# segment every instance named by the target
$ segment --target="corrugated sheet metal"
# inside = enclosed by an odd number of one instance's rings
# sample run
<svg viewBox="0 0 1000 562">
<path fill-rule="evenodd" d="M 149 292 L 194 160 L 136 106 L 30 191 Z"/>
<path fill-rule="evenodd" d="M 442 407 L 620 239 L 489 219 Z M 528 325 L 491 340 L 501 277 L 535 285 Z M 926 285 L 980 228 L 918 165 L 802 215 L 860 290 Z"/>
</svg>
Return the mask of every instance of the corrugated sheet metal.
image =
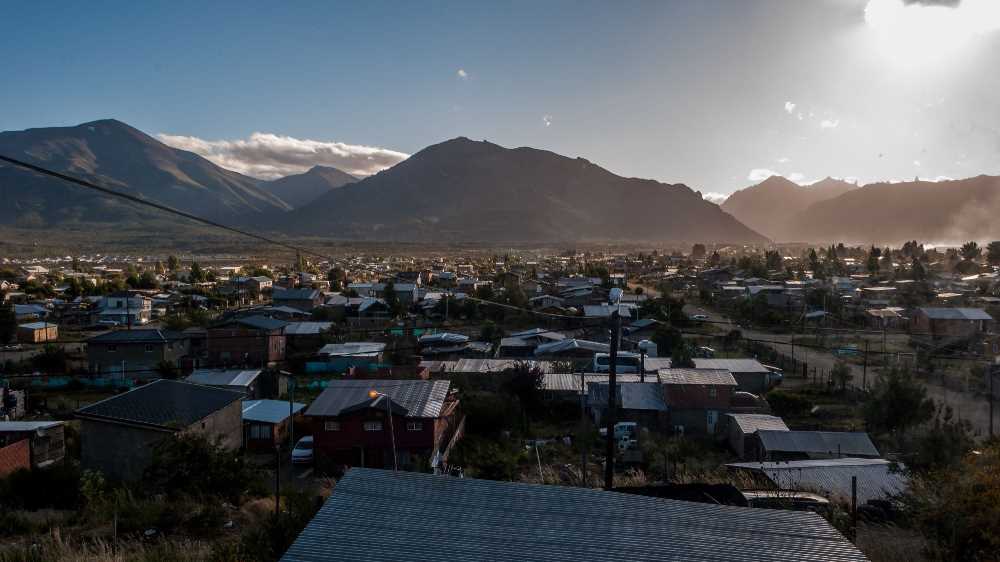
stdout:
<svg viewBox="0 0 1000 562">
<path fill-rule="evenodd" d="M 704 358 L 694 358 L 695 367 L 699 369 L 722 369 L 730 371 L 732 373 L 765 373 L 770 372 L 760 362 L 754 359 L 726 359 Z"/>
<path fill-rule="evenodd" d="M 580 382 L 581 374 L 577 373 L 547 373 L 543 375 L 543 388 L 548 391 L 559 392 L 580 392 Z M 595 373 L 582 374 L 584 378 L 584 389 L 591 383 L 607 383 L 609 378 L 609 374 Z M 640 378 L 638 374 L 618 374 L 616 378 L 620 382 L 626 383 L 639 382 Z M 657 382 L 657 375 L 654 373 L 647 373 L 645 380 L 649 382 Z"/>
<path fill-rule="evenodd" d="M 982 320 L 989 321 L 994 319 L 982 309 L 974 308 L 960 308 L 938 307 L 925 307 L 919 309 L 929 318 L 935 320 L 966 320 L 975 321 Z"/>
<path fill-rule="evenodd" d="M 730 371 L 723 369 L 711 369 L 672 368 L 668 369 L 660 369 L 658 372 L 660 381 L 664 384 L 695 385 L 714 385 L 737 386 L 737 382 Z"/>
<path fill-rule="evenodd" d="M 18 421 L 6 422 L 0 421 L 0 433 L 11 432 L 27 432 L 54 427 L 62 424 L 62 421 Z"/>
<path fill-rule="evenodd" d="M 343 410 L 373 401 L 367 394 L 372 389 L 389 396 L 393 403 L 405 409 L 409 417 L 435 418 L 439 416 L 450 387 L 450 382 L 445 380 L 428 381 L 422 380 L 391 380 L 374 379 L 370 380 L 333 380 L 328 382 L 327 387 L 308 408 L 306 415 L 315 416 L 338 416 Z"/>
<path fill-rule="evenodd" d="M 618 406 L 624 409 L 631 410 L 668 411 L 667 405 L 664 401 L 660 384 L 656 383 L 646 383 L 632 382 L 634 383 L 615 384 L 618 390 L 617 395 Z M 594 406 L 606 406 L 608 402 L 608 389 L 610 385 L 606 382 L 596 382 L 588 385 L 588 394 L 587 403 Z"/>
<path fill-rule="evenodd" d="M 284 332 L 286 336 L 291 335 L 317 335 L 330 329 L 332 322 L 294 322 L 285 327 Z"/>
<path fill-rule="evenodd" d="M 605 562 L 699 561 L 758 562 L 854 562 L 868 559 L 817 513 L 748 508 L 696 503 L 577 488 L 455 478 L 424 474 L 352 468 L 338 484 L 331 497 L 282 558 L 284 562 L 343 562 L 376 560 L 394 562 L 461 560 L 512 562 L 536 561 L 571 562 L 598 560 Z"/>
<path fill-rule="evenodd" d="M 822 494 L 832 500 L 849 504 L 851 497 L 851 478 L 856 475 L 858 484 L 858 503 L 862 504 L 873 499 L 880 499 L 905 491 L 909 479 L 901 472 L 902 465 L 895 466 L 890 461 L 879 459 L 842 458 L 837 459 L 782 462 L 734 463 L 727 466 L 738 469 L 756 472 L 764 475 L 779 488 L 789 490 L 811 491 Z"/>
<path fill-rule="evenodd" d="M 250 421 L 277 424 L 281 422 L 289 417 L 289 402 L 277 400 L 252 400 L 243 402 L 243 421 Z M 305 404 L 292 402 L 292 413 L 299 413 L 305 406 Z"/>
<path fill-rule="evenodd" d="M 788 431 L 789 429 L 781 417 L 764 414 L 725 414 L 739 427 L 741 432 L 745 434 L 751 434 L 759 430 L 765 430 Z"/>
<path fill-rule="evenodd" d="M 866 432 L 789 431 L 760 430 L 757 433 L 764 448 L 769 452 L 790 452 L 871 457 L 878 457 L 879 453 Z"/>
<path fill-rule="evenodd" d="M 259 369 L 253 370 L 241 370 L 237 369 L 223 370 L 214 370 L 202 369 L 195 371 L 185 379 L 189 382 L 206 385 L 215 386 L 228 386 L 245 387 L 250 385 L 263 372 Z"/>
</svg>

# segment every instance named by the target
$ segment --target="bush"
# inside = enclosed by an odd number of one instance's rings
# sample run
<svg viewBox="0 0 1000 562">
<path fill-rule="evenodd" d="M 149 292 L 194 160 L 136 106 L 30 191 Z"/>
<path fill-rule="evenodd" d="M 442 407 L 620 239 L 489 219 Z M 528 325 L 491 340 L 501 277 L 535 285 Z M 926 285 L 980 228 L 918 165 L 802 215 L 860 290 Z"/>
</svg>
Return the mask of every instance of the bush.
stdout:
<svg viewBox="0 0 1000 562">
<path fill-rule="evenodd" d="M 80 472 L 75 466 L 68 464 L 61 464 L 42 470 L 37 469 L 16 471 L 0 481 L 0 504 L 6 509 L 22 509 L 32 511 L 40 509 L 75 509 L 80 503 Z"/>
<path fill-rule="evenodd" d="M 809 413 L 813 406 L 812 402 L 801 395 L 786 391 L 778 390 L 772 390 L 765 396 L 772 409 L 774 415 L 781 417 L 790 417 L 801 416 Z"/>
<path fill-rule="evenodd" d="M 221 498 L 238 504 L 240 497 L 253 487 L 258 475 L 246 465 L 243 458 L 236 452 L 227 450 L 212 444 L 202 436 L 189 435 L 160 441 L 154 450 L 152 462 L 145 472 L 143 481 L 149 492 L 167 494 L 172 497 L 189 496 L 200 498 Z"/>
<path fill-rule="evenodd" d="M 511 443 L 472 436 L 466 436 L 457 446 L 451 456 L 451 464 L 461 466 L 465 469 L 467 475 L 484 479 L 509 481 L 514 479 L 517 473 L 518 465 L 522 452 Z"/>
</svg>

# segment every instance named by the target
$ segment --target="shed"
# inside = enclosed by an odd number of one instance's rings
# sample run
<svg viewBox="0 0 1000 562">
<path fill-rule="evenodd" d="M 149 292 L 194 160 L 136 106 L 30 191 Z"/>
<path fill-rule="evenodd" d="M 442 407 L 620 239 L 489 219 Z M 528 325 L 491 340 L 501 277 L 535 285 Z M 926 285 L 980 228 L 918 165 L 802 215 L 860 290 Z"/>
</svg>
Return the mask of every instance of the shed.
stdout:
<svg viewBox="0 0 1000 562">
<path fill-rule="evenodd" d="M 286 441 L 290 426 L 301 411 L 305 408 L 306 404 L 277 400 L 263 399 L 243 401 L 242 411 L 244 444 L 248 450 L 272 450 L 283 445 Z"/>
<path fill-rule="evenodd" d="M 45 322 L 34 322 L 20 325 L 17 327 L 17 340 L 21 343 L 43 343 L 58 340 L 58 325 Z"/>
<path fill-rule="evenodd" d="M 756 432 L 760 430 L 788 431 L 789 429 L 781 417 L 763 414 L 744 414 L 730 413 L 725 415 L 727 439 L 731 448 L 741 459 L 745 458 L 747 440 L 751 440 L 750 446 L 754 447 L 753 437 Z"/>
<path fill-rule="evenodd" d="M 765 485 L 784 490 L 813 491 L 840 503 L 849 504 L 851 499 L 852 477 L 857 477 L 857 496 L 859 505 L 905 492 L 908 480 L 903 471 L 904 467 L 883 459 L 848 458 L 781 462 L 758 462 L 734 463 L 727 465 L 730 469 L 747 472 L 763 481 Z"/>
<path fill-rule="evenodd" d="M 756 459 L 772 461 L 785 460 L 834 458 L 839 457 L 858 457 L 877 458 L 880 454 L 866 432 L 797 431 L 761 429 L 756 432 L 757 446 Z M 751 454 L 747 449 L 746 454 Z"/>
</svg>

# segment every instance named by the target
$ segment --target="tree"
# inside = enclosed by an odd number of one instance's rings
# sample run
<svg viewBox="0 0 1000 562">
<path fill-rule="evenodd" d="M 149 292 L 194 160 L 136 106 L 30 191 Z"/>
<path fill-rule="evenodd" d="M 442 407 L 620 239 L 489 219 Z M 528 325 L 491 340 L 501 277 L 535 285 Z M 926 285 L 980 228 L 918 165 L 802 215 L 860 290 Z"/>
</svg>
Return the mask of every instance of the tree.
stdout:
<svg viewBox="0 0 1000 562">
<path fill-rule="evenodd" d="M 509 376 L 504 386 L 507 392 L 517 397 L 526 410 L 533 410 L 540 404 L 544 381 L 544 374 L 541 368 L 528 362 L 519 361 L 504 372 Z"/>
<path fill-rule="evenodd" d="M 981 256 L 982 251 L 977 242 L 973 241 L 969 241 L 962 245 L 960 249 L 960 253 L 963 259 L 967 261 L 973 261 L 977 259 Z"/>
<path fill-rule="evenodd" d="M 0 344 L 5 344 L 10 342 L 16 335 L 18 325 L 15 311 L 12 304 L 8 302 L 0 305 Z"/>
<path fill-rule="evenodd" d="M 161 378 L 168 379 L 176 379 L 178 376 L 178 370 L 175 364 L 165 359 L 157 363 L 156 372 Z"/>
<path fill-rule="evenodd" d="M 1000 241 L 994 241 L 989 243 L 986 250 L 987 252 L 987 261 L 990 265 L 995 266 L 1000 266 Z"/>
<path fill-rule="evenodd" d="M 676 368 L 695 368 L 695 364 L 693 358 L 691 346 L 682 340 L 678 342 L 671 352 L 671 367 Z"/>
<path fill-rule="evenodd" d="M 831 371 L 831 376 L 834 382 L 840 387 L 842 391 L 846 390 L 847 384 L 852 380 L 852 371 L 849 365 L 842 361 L 838 361 Z"/>
<path fill-rule="evenodd" d="M 327 278 L 330 283 L 330 291 L 341 291 L 343 286 L 345 285 L 346 277 L 346 273 L 342 268 L 334 267 L 329 270 L 327 274 Z"/>
<path fill-rule="evenodd" d="M 403 307 L 395 290 L 394 283 L 391 279 L 385 285 L 382 296 L 384 301 L 394 317 L 398 317 L 404 312 Z"/>
<path fill-rule="evenodd" d="M 173 255 L 169 255 L 167 259 L 167 269 L 172 273 L 176 272 L 180 266 L 180 261 L 177 256 Z"/>
<path fill-rule="evenodd" d="M 922 281 L 926 279 L 927 275 L 926 270 L 921 261 L 917 258 L 913 258 L 912 262 L 911 271 L 913 279 L 918 281 Z"/>
<path fill-rule="evenodd" d="M 880 248 L 873 246 L 869 251 L 866 264 L 868 273 L 873 276 L 878 275 L 880 266 L 879 261 L 882 252 Z"/>
<path fill-rule="evenodd" d="M 197 262 L 192 262 L 190 268 L 189 281 L 193 283 L 201 282 L 205 280 L 205 273 L 201 267 Z"/>
<path fill-rule="evenodd" d="M 682 340 L 682 335 L 680 331 L 675 328 L 663 324 L 659 324 L 650 339 L 655 343 L 660 354 L 673 350 Z"/>
<path fill-rule="evenodd" d="M 705 244 L 697 243 L 692 246 L 691 257 L 693 259 L 701 259 L 705 257 L 707 251 Z"/>
<path fill-rule="evenodd" d="M 782 263 L 782 257 L 779 252 L 775 251 L 767 251 L 765 254 L 765 260 L 766 266 L 768 270 L 780 270 Z"/>
<path fill-rule="evenodd" d="M 867 426 L 871 429 L 901 435 L 911 428 L 930 420 L 935 411 L 934 402 L 927 395 L 926 388 L 917 381 L 911 372 L 893 368 L 878 376 L 862 409 Z"/>
</svg>

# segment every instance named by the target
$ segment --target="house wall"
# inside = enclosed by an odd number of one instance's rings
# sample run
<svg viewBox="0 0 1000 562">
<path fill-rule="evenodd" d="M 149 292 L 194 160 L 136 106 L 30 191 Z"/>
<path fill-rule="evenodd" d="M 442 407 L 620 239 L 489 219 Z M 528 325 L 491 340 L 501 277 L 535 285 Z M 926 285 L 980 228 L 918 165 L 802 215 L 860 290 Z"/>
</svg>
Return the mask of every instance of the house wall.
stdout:
<svg viewBox="0 0 1000 562">
<path fill-rule="evenodd" d="M 708 428 L 708 413 L 710 409 L 672 409 L 670 412 L 670 427 L 683 426 L 685 435 L 692 434 L 701 435 L 709 433 Z M 717 414 L 716 430 L 721 422 L 722 412 L 715 409 Z"/>
<path fill-rule="evenodd" d="M 735 388 L 730 385 L 702 385 L 680 384 L 663 384 L 664 399 L 669 408 L 690 409 L 699 409 L 728 410 L 731 405 L 732 398 Z M 711 390 L 716 391 L 713 397 Z"/>
<path fill-rule="evenodd" d="M 23 439 L 4 447 L 0 448 L 0 478 L 4 477 L 20 469 L 30 469 L 31 465 L 31 449 L 29 439 Z"/>
<path fill-rule="evenodd" d="M 58 325 L 53 325 L 42 329 L 18 328 L 17 333 L 17 338 L 20 343 L 42 343 L 50 341 L 56 341 L 58 338 Z"/>
<path fill-rule="evenodd" d="M 766 392 L 768 388 L 769 373 L 758 373 L 754 372 L 748 373 L 741 373 L 733 372 L 732 374 L 738 385 L 736 390 L 759 394 Z"/>
<path fill-rule="evenodd" d="M 218 366 L 239 365 L 256 366 L 263 366 L 268 363 L 282 361 L 285 357 L 285 337 L 277 331 L 267 333 L 262 331 L 236 328 L 209 329 L 206 344 L 209 365 Z"/>
<path fill-rule="evenodd" d="M 152 452 L 155 445 L 163 439 L 172 437 L 174 432 L 128 426 L 115 423 L 83 419 L 81 427 L 81 466 L 85 469 L 100 471 L 113 480 L 134 481 L 139 479 L 152 460 Z"/>
<path fill-rule="evenodd" d="M 917 335 L 923 336 L 944 337 L 970 337 L 974 336 L 982 331 L 982 321 L 958 320 L 935 320 L 928 317 L 922 311 L 918 310 L 913 316 L 912 325 L 912 332 Z"/>
<path fill-rule="evenodd" d="M 121 374 L 122 368 L 122 361 L 125 361 L 126 372 L 135 371 L 153 371 L 160 362 L 166 360 L 176 365 L 179 359 L 186 354 L 186 346 L 179 342 L 165 343 L 103 343 L 89 342 L 87 346 L 87 355 L 91 373 L 96 374 Z M 140 376 L 150 377 L 156 374 L 151 372 L 135 373 Z M 151 346 L 151 350 L 147 350 L 146 345 Z"/>
<path fill-rule="evenodd" d="M 183 434 L 195 434 L 204 436 L 210 441 L 226 449 L 232 450 L 239 449 L 242 445 L 242 400 L 238 400 L 232 403 L 184 429 Z"/>
<path fill-rule="evenodd" d="M 378 409 L 369 409 L 338 417 L 310 416 L 313 429 L 314 445 L 317 455 L 331 460 L 336 463 L 357 466 L 362 465 L 362 450 L 364 466 L 377 468 L 392 467 L 392 444 L 390 436 L 388 419 L 385 412 Z M 397 451 L 400 455 L 400 465 L 406 465 L 402 456 L 421 455 L 425 456 L 430 454 L 440 433 L 444 431 L 444 426 L 439 424 L 433 419 L 415 418 L 393 415 L 393 425 Z M 383 421 L 383 431 L 364 431 L 365 421 Z M 340 431 L 327 431 L 324 424 L 328 421 L 340 421 Z M 423 428 L 418 431 L 408 431 L 406 422 L 420 422 Z"/>
</svg>

